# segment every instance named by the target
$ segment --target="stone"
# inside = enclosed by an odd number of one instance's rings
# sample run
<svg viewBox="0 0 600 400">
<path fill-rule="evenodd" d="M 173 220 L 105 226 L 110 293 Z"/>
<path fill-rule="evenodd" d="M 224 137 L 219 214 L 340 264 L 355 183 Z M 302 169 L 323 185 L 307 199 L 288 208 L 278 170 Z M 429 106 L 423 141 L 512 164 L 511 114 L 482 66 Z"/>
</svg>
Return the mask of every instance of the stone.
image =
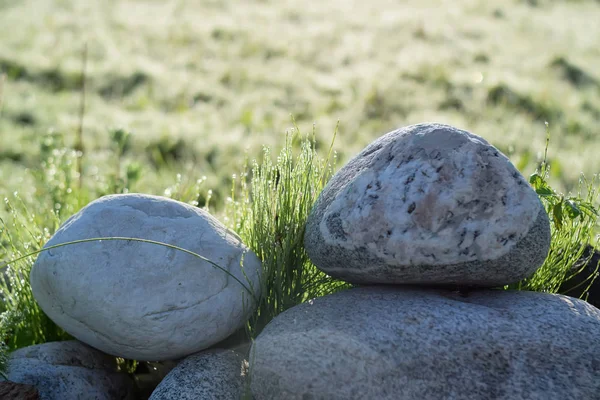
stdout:
<svg viewBox="0 0 600 400">
<path fill-rule="evenodd" d="M 352 289 L 316 299 L 287 310 L 273 319 L 254 341 L 250 354 L 250 383 L 255 400 L 274 399 L 345 399 L 432 399 L 474 400 L 545 399 L 597 399 L 600 392 L 600 310 L 583 301 L 565 296 L 535 292 L 480 289 L 465 293 L 443 289 L 402 286 L 372 286 Z"/>
<path fill-rule="evenodd" d="M 137 194 L 105 196 L 91 203 L 66 221 L 46 244 L 45 248 L 70 241 L 101 237 L 128 237 L 163 242 L 199 254 L 222 268 L 182 251 L 157 244 L 126 240 L 106 240 L 81 243 L 50 249 L 41 253 L 32 268 L 30 278 L 33 294 L 43 311 L 58 325 L 74 337 L 108 354 L 138 361 L 159 361 L 180 359 L 217 343 L 244 325 L 255 308 L 255 302 L 248 288 L 252 288 L 256 297 L 260 295 L 261 263 L 253 252 L 243 245 L 239 237 L 206 212 L 181 202 L 161 197 Z"/>
<path fill-rule="evenodd" d="M 244 393 L 246 372 L 247 366 L 243 356 L 235 351 L 220 349 L 211 349 L 187 357 L 170 372 L 151 395 L 149 400 L 169 400 L 173 399 L 186 400 L 206 399 L 219 400 L 225 400 L 240 399 Z"/>
<path fill-rule="evenodd" d="M 21 384 L 9 381 L 2 381 L 0 384 L 0 399 L 7 399 L 30 400 L 38 400 L 40 399 L 38 391 L 33 386 L 29 385 Z"/>
<path fill-rule="evenodd" d="M 308 218 L 305 233 L 305 247 L 312 262 L 324 272 L 336 278 L 357 284 L 409 284 L 495 287 L 517 282 L 530 275 L 541 266 L 548 252 L 550 243 L 550 227 L 548 217 L 538 196 L 525 179 L 502 153 L 479 136 L 447 125 L 435 124 L 419 124 L 396 130 L 381 137 L 368 146 L 335 174 L 320 195 Z"/>
<path fill-rule="evenodd" d="M 118 371 L 116 359 L 73 339 L 72 341 L 52 342 L 21 348 L 11 353 L 9 361 L 8 376 L 9 380 L 35 387 L 43 400 L 86 399 L 106 400 L 123 399 L 133 400 L 135 391 L 132 380 L 124 373 Z"/>
<path fill-rule="evenodd" d="M 600 270 L 600 252 L 591 245 L 587 245 L 580 259 L 574 263 L 567 275 L 567 279 L 561 285 L 559 292 L 569 296 L 583 299 L 596 307 L 600 307 L 600 279 L 598 279 L 598 274 Z"/>
</svg>

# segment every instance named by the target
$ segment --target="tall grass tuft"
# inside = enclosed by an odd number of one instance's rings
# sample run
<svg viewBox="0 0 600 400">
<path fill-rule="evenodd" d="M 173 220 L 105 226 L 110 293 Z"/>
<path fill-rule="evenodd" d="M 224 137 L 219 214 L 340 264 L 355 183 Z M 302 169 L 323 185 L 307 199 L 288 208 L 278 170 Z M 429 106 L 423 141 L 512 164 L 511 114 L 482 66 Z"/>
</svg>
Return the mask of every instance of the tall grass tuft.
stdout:
<svg viewBox="0 0 600 400">
<path fill-rule="evenodd" d="M 251 169 L 245 167 L 239 176 L 235 176 L 230 197 L 226 202 L 225 221 L 229 228 L 237 232 L 245 243 L 256 253 L 263 264 L 262 292 L 257 311 L 248 324 L 250 337 L 256 337 L 271 319 L 280 313 L 307 300 L 332 293 L 348 287 L 347 283 L 335 280 L 319 270 L 310 262 L 303 245 L 305 223 L 316 199 L 333 173 L 336 158 L 332 150 L 335 133 L 326 159 L 319 158 L 313 129 L 312 139 L 306 136 L 302 138 L 297 127 L 286 135 L 285 145 L 274 162 L 270 148 L 264 147 L 261 162 L 253 161 Z"/>
<path fill-rule="evenodd" d="M 550 219 L 551 233 L 551 243 L 548 255 L 543 265 L 531 276 L 516 284 L 507 286 L 507 289 L 527 290 L 551 293 L 559 293 L 563 283 L 578 273 L 582 273 L 590 257 L 586 261 L 585 252 L 589 245 L 598 248 L 599 238 L 594 236 L 597 231 L 599 214 L 597 208 L 599 194 L 597 190 L 598 176 L 594 176 L 589 182 L 583 175 L 579 181 L 578 192 L 574 195 L 566 196 L 554 190 L 549 184 L 550 169 L 547 160 L 547 153 L 550 136 L 548 131 L 544 156 L 540 168 L 530 176 L 530 183 L 540 198 Z M 598 266 L 592 266 L 596 268 L 586 279 L 587 286 L 583 292 L 582 297 L 587 296 L 587 290 L 597 277 Z M 581 269 L 574 267 L 582 263 Z"/>
<path fill-rule="evenodd" d="M 2 299 L 2 317 L 0 331 L 2 342 L 11 350 L 30 345 L 44 343 L 50 341 L 65 340 L 71 337 L 66 333 L 44 314 L 34 299 L 29 282 L 29 273 L 36 258 L 29 254 L 40 249 L 50 236 L 50 229 L 40 227 L 36 222 L 36 215 L 30 212 L 18 195 L 14 193 L 13 200 L 5 199 L 5 207 L 10 213 L 10 223 L 0 217 L 0 260 L 14 260 L 6 265 L 0 264 L 6 270 L 0 276 L 0 295 Z M 57 219 L 56 214 L 49 211 L 50 219 Z"/>
<path fill-rule="evenodd" d="M 227 227 L 238 233 L 244 243 L 258 255 L 263 265 L 260 297 L 256 299 L 258 307 L 246 326 L 248 338 L 254 339 L 274 317 L 297 304 L 350 287 L 347 283 L 335 280 L 319 270 L 311 263 L 303 246 L 305 223 L 315 201 L 334 172 L 337 155 L 332 151 L 335 133 L 325 159 L 318 154 L 314 128 L 312 135 L 301 135 L 297 127 L 286 134 L 284 146 L 277 155 L 264 146 L 261 160 L 246 162 L 240 174 L 233 176 L 230 198 L 226 202 L 221 218 Z M 4 201 L 4 209 L 0 211 L 0 261 L 8 261 L 4 273 L 0 264 L 0 375 L 6 371 L 7 351 L 30 345 L 72 338 L 45 315 L 34 300 L 29 283 L 29 274 L 37 253 L 66 218 L 80 209 L 87 202 L 109 191 L 125 193 L 138 181 L 140 171 L 135 165 L 123 164 L 128 135 L 123 131 L 114 131 L 113 136 L 117 168 L 80 189 L 77 184 L 77 153 L 67 148 L 59 134 L 48 134 L 41 139 L 42 171 L 32 173 L 36 190 L 34 196 L 23 201 L 17 193 Z M 594 237 L 598 219 L 597 205 L 597 176 L 590 181 L 581 178 L 578 193 L 574 196 L 566 196 L 556 192 L 548 184 L 549 170 L 545 154 L 540 168 L 529 180 L 544 204 L 551 221 L 552 239 L 548 258 L 540 269 L 529 278 L 505 288 L 556 293 L 573 272 L 573 267 L 581 260 L 587 245 L 599 243 Z M 163 195 L 209 209 L 211 193 L 201 194 L 206 177 L 186 185 L 179 174 L 176 181 Z M 124 370 L 133 372 L 137 364 L 134 360 L 120 360 Z M 165 243 L 154 243 L 158 245 L 173 246 Z"/>
<path fill-rule="evenodd" d="M 325 295 L 350 286 L 321 273 L 309 260 L 303 246 L 305 222 L 318 195 L 334 172 L 335 154 L 330 147 L 326 160 L 318 156 L 314 131 L 312 138 L 302 137 L 297 128 L 287 134 L 284 146 L 274 161 L 269 148 L 265 147 L 261 161 L 254 160 L 249 169 L 247 162 L 238 178 L 234 176 L 231 193 L 224 210 L 224 220 L 259 257 L 263 264 L 262 295 L 257 300 L 258 308 L 246 327 L 249 337 L 254 339 L 272 318 L 289 308 L 315 297 Z M 43 171 L 34 174 L 38 195 L 33 201 L 23 202 L 16 193 L 13 199 L 5 199 L 5 207 L 10 219 L 0 219 L 0 260 L 11 260 L 0 280 L 0 289 L 3 296 L 1 342 L 6 344 L 8 350 L 51 341 L 71 339 L 71 337 L 49 319 L 38 306 L 33 297 L 29 283 L 29 275 L 36 255 L 65 218 L 78 211 L 81 206 L 80 200 L 90 193 L 102 193 L 103 187 L 89 188 L 82 194 L 76 184 L 76 164 L 72 159 L 77 155 L 65 148 L 60 135 L 52 134 L 42 139 Z M 185 200 L 199 206 L 200 187 L 206 178 L 198 180 L 193 187 L 184 187 L 179 175 L 176 184 L 164 192 L 170 197 Z M 126 370 L 135 370 L 136 361 L 122 360 Z M 210 195 L 208 190 L 203 207 L 208 210 Z M 116 182 L 116 176 L 110 175 L 109 181 Z M 32 212 L 27 206 L 35 207 Z"/>
</svg>

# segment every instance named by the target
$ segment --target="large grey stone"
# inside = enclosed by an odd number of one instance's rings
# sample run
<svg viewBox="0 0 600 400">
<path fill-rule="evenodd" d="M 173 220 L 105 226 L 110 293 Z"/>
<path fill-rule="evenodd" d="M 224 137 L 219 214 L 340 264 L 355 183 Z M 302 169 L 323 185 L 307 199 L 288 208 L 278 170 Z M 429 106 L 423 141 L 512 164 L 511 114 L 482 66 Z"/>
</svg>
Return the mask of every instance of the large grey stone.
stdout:
<svg viewBox="0 0 600 400">
<path fill-rule="evenodd" d="M 334 277 L 358 284 L 382 283 L 444 285 L 499 286 L 519 281 L 533 273 L 544 261 L 550 245 L 549 219 L 537 195 L 524 178 L 501 152 L 476 135 L 450 126 L 437 124 L 422 124 L 406 127 L 386 134 L 367 147 L 334 175 L 319 197 L 307 221 L 305 237 L 305 247 L 311 259 L 321 270 Z"/>
<path fill-rule="evenodd" d="M 259 295 L 260 263 L 256 255 L 243 245 L 236 235 L 203 210 L 169 199 L 153 196 L 134 194 L 107 196 L 91 203 L 64 223 L 45 247 L 80 239 L 103 237 L 129 237 L 153 240 L 177 246 L 205 257 L 221 266 L 224 270 L 185 252 L 159 245 L 126 240 L 114 241 L 106 240 L 69 245 L 42 252 L 31 270 L 30 280 L 35 299 L 50 318 L 74 337 L 109 354 L 126 358 L 147 361 L 174 360 L 195 353 L 224 339 L 244 324 L 254 310 L 255 303 L 245 287 L 252 287 L 255 295 Z"/>
<path fill-rule="evenodd" d="M 78 341 L 66 341 L 62 342 L 50 342 L 20 349 L 12 353 L 9 360 L 8 377 L 10 381 L 31 385 L 37 389 L 42 400 L 58 400 L 73 399 L 119 400 L 134 399 L 134 387 L 133 382 L 124 372 L 118 372 L 116 360 L 112 357 L 88 346 Z"/>
<path fill-rule="evenodd" d="M 169 400 L 173 399 L 186 400 L 206 399 L 217 400 L 229 400 L 240 399 L 244 393 L 246 372 L 246 362 L 241 354 L 231 350 L 212 349 L 189 356 L 173 369 L 158 386 L 148 400 Z"/>
<path fill-rule="evenodd" d="M 600 395 L 600 310 L 583 301 L 565 296 L 522 291 L 509 291 L 482 289 L 464 294 L 445 290 L 397 286 L 381 286 L 350 289 L 291 308 L 271 321 L 255 341 L 250 353 L 250 377 L 252 393 L 256 400 L 273 399 L 338 399 L 419 400 L 452 399 L 456 400 L 519 399 L 598 399 Z"/>
</svg>

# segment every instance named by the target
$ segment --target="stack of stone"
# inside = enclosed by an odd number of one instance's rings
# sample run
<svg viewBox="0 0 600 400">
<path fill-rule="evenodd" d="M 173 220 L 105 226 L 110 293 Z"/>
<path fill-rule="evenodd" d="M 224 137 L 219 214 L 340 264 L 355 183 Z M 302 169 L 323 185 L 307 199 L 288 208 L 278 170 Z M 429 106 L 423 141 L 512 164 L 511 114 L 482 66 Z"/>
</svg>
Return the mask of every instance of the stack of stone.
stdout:
<svg viewBox="0 0 600 400">
<path fill-rule="evenodd" d="M 8 375 L 11 382 L 1 385 L 5 393 L 24 393 L 33 386 L 44 400 L 80 399 L 235 399 L 245 394 L 248 373 L 254 399 L 595 399 L 600 391 L 600 310 L 580 300 L 558 295 L 497 289 L 532 275 L 545 259 L 550 241 L 549 221 L 537 194 L 503 154 L 476 135 L 444 125 L 421 124 L 394 131 L 375 141 L 336 174 L 320 196 L 310 216 L 305 233 L 305 247 L 315 265 L 328 274 L 359 286 L 291 308 L 274 319 L 251 345 L 248 371 L 244 350 L 237 352 L 221 341 L 240 329 L 255 309 L 261 286 L 260 261 L 233 233 L 204 211 L 169 199 L 143 195 L 106 196 L 87 206 L 60 227 L 32 268 L 30 280 L 35 299 L 50 318 L 78 340 L 40 344 L 11 353 Z M 142 361 L 155 373 L 135 382 L 118 369 L 114 356 Z M 60 247 L 51 247 L 69 241 L 95 238 L 126 237 L 146 240 L 97 240 Z M 178 248 L 158 245 L 154 242 L 173 244 Z"/>
<path fill-rule="evenodd" d="M 255 399 L 582 399 L 600 398 L 600 311 L 585 302 L 564 296 L 521 291 L 493 290 L 529 277 L 542 265 L 550 245 L 549 219 L 536 193 L 505 156 L 479 136 L 446 125 L 421 124 L 393 131 L 373 142 L 334 176 L 316 202 L 306 227 L 305 247 L 314 264 L 329 275 L 360 286 L 296 306 L 275 318 L 255 341 L 250 353 L 251 388 Z"/>
</svg>

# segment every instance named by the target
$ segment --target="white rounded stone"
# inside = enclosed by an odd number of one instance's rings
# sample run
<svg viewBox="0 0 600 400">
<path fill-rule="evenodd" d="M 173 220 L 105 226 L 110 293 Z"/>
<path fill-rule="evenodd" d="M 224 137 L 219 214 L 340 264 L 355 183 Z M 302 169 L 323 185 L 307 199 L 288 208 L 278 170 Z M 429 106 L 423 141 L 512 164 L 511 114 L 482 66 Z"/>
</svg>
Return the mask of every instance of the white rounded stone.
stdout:
<svg viewBox="0 0 600 400">
<path fill-rule="evenodd" d="M 160 245 L 124 240 L 106 240 L 67 245 L 42 252 L 32 268 L 30 278 L 33 294 L 43 311 L 56 323 L 76 338 L 109 354 L 130 359 L 156 361 L 181 358 L 204 349 L 224 339 L 243 325 L 255 309 L 255 302 L 246 288 L 251 288 L 259 297 L 261 264 L 256 255 L 243 245 L 238 237 L 205 211 L 171 199 L 139 194 L 106 196 L 89 204 L 62 225 L 45 247 L 76 240 L 103 237 L 127 237 L 151 240 L 174 245 L 198 254 L 221 266 L 224 271 L 190 254 Z"/>
<path fill-rule="evenodd" d="M 419 124 L 393 131 L 375 141 L 354 158 L 333 177 L 321 194 L 307 222 L 305 245 L 311 260 L 321 269 L 332 276 L 359 284 L 376 283 L 454 284 L 489 286 L 504 285 L 525 278 L 542 264 L 549 250 L 550 234 L 548 217 L 537 195 L 524 178 L 501 152 L 480 137 L 447 125 L 435 124 Z"/>
</svg>

